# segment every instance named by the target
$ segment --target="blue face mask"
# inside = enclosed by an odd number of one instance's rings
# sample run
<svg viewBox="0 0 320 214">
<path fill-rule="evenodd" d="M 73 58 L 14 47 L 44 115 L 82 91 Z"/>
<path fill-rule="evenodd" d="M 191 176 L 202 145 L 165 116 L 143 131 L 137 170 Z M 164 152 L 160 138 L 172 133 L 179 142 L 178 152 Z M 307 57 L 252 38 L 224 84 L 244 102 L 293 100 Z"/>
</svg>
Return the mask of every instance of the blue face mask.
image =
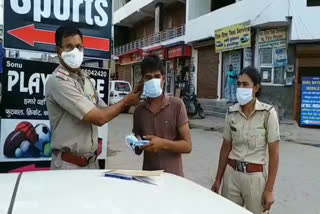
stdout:
<svg viewBox="0 0 320 214">
<path fill-rule="evenodd" d="M 161 85 L 161 79 L 155 78 L 144 83 L 144 87 L 143 94 L 144 95 L 148 98 L 155 98 L 160 97 L 163 91 Z"/>
</svg>

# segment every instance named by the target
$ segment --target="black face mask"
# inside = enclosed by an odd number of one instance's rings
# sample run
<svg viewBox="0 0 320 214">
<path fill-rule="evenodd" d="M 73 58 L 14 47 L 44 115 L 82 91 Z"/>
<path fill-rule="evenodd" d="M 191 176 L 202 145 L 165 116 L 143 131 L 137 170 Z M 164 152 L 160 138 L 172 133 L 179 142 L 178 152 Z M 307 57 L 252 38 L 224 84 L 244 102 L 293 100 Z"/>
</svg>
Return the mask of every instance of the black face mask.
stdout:
<svg viewBox="0 0 320 214">
<path fill-rule="evenodd" d="M 229 68 L 229 71 L 232 71 L 233 69 L 234 68 Z"/>
</svg>

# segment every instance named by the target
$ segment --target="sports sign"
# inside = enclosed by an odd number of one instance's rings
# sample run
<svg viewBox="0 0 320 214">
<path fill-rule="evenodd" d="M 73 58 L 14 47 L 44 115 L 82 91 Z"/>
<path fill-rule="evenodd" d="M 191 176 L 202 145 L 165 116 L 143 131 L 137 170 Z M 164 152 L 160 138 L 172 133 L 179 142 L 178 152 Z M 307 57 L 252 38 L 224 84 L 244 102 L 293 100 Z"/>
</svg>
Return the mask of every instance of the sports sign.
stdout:
<svg viewBox="0 0 320 214">
<path fill-rule="evenodd" d="M 4 0 L 4 44 L 5 48 L 50 52 L 55 52 L 55 32 L 58 27 L 62 25 L 73 25 L 79 28 L 84 36 L 83 41 L 85 48 L 85 56 L 89 57 L 105 59 L 110 59 L 110 46 L 112 19 L 112 5 L 111 0 Z"/>
<path fill-rule="evenodd" d="M 58 65 L 54 63 L 32 61 L 17 59 L 12 59 L 8 58 L 4 60 L 4 69 L 2 77 L 2 98 L 0 108 L 1 125 L 0 142 L 0 162 L 50 160 L 51 154 L 51 133 L 44 91 L 45 85 L 51 74 Z M 93 80 L 95 86 L 100 98 L 108 104 L 109 75 L 109 71 L 105 69 L 85 67 L 81 67 Z M 103 151 L 99 158 L 105 158 L 107 138 L 105 129 L 98 132 Z"/>
</svg>

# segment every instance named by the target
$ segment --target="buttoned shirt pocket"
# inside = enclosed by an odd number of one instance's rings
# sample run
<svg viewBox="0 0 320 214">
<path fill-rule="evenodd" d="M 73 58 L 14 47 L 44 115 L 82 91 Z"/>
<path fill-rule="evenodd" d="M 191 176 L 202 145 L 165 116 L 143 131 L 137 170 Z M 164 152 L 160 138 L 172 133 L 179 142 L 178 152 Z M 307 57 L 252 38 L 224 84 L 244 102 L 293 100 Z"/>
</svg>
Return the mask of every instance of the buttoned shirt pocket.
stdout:
<svg viewBox="0 0 320 214">
<path fill-rule="evenodd" d="M 263 128 L 256 128 L 252 130 L 251 134 L 251 138 L 249 138 L 249 149 L 252 150 L 261 148 L 265 146 L 266 142 L 266 130 Z"/>
</svg>

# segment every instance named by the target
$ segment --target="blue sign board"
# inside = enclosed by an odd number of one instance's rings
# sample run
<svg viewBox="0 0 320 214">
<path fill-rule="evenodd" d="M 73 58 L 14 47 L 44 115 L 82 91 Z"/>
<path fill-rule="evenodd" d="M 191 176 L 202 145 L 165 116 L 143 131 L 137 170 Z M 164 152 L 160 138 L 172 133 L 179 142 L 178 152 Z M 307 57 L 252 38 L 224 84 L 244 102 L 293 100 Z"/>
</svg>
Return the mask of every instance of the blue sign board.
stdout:
<svg viewBox="0 0 320 214">
<path fill-rule="evenodd" d="M 302 77 L 302 85 L 301 92 L 302 94 L 301 99 L 301 125 L 318 126 L 320 126 L 320 77 Z"/>
</svg>

